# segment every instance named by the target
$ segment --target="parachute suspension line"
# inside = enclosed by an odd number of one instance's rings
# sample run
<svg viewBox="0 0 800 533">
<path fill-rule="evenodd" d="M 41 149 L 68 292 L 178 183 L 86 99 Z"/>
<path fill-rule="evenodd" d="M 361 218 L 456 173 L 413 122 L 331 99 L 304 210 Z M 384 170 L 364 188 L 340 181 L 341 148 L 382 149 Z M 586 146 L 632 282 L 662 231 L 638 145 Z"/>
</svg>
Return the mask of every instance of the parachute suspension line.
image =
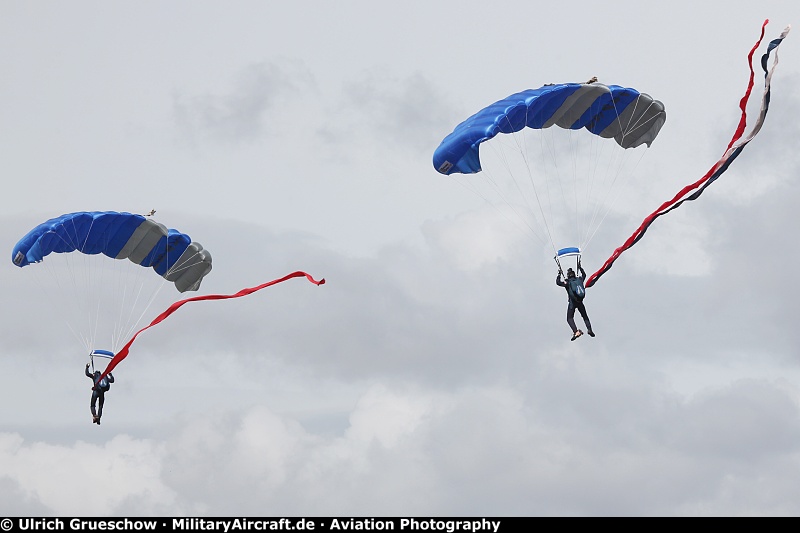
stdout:
<svg viewBox="0 0 800 533">
<path fill-rule="evenodd" d="M 605 161 L 614 156 L 614 151 L 609 148 L 609 144 L 597 135 L 582 136 L 583 142 L 588 143 L 588 150 L 582 151 L 588 154 L 587 161 L 587 168 L 580 169 L 580 173 L 585 174 L 585 193 L 583 207 L 579 206 L 577 215 L 583 214 L 582 221 L 576 226 L 576 243 L 582 250 L 585 246 L 585 236 L 590 230 L 594 217 L 590 217 L 589 212 L 591 207 L 598 208 L 599 202 L 593 200 L 597 195 L 598 183 L 605 185 L 607 181 L 608 169 L 602 175 L 602 181 L 599 175 L 599 170 L 604 159 L 604 154 L 611 154 L 605 157 Z M 574 156 L 576 167 L 580 155 L 576 152 Z M 576 190 L 580 176 L 576 174 Z M 579 195 L 578 190 L 575 195 Z"/>
<path fill-rule="evenodd" d="M 605 193 L 602 201 L 595 203 L 590 223 L 586 227 L 586 232 L 580 246 L 584 249 L 596 233 L 599 228 L 613 209 L 634 172 L 643 158 L 647 150 L 643 151 L 631 170 L 625 170 L 626 162 L 630 160 L 626 148 L 621 151 L 615 150 L 616 157 L 610 158 L 604 181 L 604 189 Z M 647 107 L 636 122 L 632 124 L 633 118 L 638 115 L 636 111 L 640 103 L 641 95 L 638 95 L 634 104 L 634 111 L 625 126 L 619 123 L 623 139 L 632 132 L 656 119 L 658 114 L 642 122 L 641 116 L 645 116 L 647 111 L 654 103 L 649 103 Z M 611 169 L 614 159 L 618 159 L 618 163 L 612 171 Z M 620 121 L 619 113 L 614 102 L 617 121 Z M 607 184 L 610 177 L 611 183 Z M 613 198 L 610 202 L 607 198 Z"/>
<path fill-rule="evenodd" d="M 63 257 L 67 267 L 68 281 L 70 281 L 74 297 L 71 301 L 76 302 L 79 311 L 76 315 L 76 320 L 84 320 L 85 326 L 79 329 L 84 332 L 83 341 L 87 349 L 91 349 L 95 328 L 93 322 L 92 305 L 88 271 L 75 263 L 81 263 L 85 266 L 87 262 L 84 257 L 75 257 L 70 253 L 63 253 Z M 68 240 L 64 239 L 74 250 L 81 250 L 81 244 L 78 238 L 78 232 L 73 220 L 69 225 L 62 225 Z"/>
<path fill-rule="evenodd" d="M 580 222 L 579 193 L 579 187 L 578 183 L 579 177 L 578 154 L 578 148 L 576 140 L 574 138 L 573 129 L 567 130 L 568 145 L 571 156 L 571 180 L 572 190 L 571 199 L 574 206 L 574 213 L 575 235 L 579 235 Z M 562 196 L 564 200 L 565 209 L 570 205 L 563 191 L 563 184 L 562 186 Z M 559 178 L 559 183 L 564 183 L 565 180 Z"/>
<path fill-rule="evenodd" d="M 592 228 L 596 220 L 598 212 L 606 202 L 608 194 L 613 187 L 616 180 L 616 176 L 609 182 L 609 178 L 613 173 L 612 168 L 619 153 L 619 151 L 612 148 L 609 143 L 599 144 L 596 158 L 594 161 L 592 177 L 590 188 L 590 194 L 587 198 L 587 208 L 585 212 L 588 219 L 584 226 L 584 230 L 579 241 L 581 248 L 585 248 L 587 241 L 587 235 L 592 232 Z M 611 101 L 614 108 L 614 114 L 619 124 L 619 111 L 616 106 L 616 102 L 612 99 Z M 606 162 L 605 168 L 601 174 L 602 178 L 597 176 L 603 160 Z M 603 199 L 599 201 L 589 202 L 589 199 L 602 194 Z M 593 135 L 592 140 L 596 142 L 600 139 Z M 592 205 L 591 216 L 589 214 L 589 205 Z M 608 153 L 604 160 L 602 152 Z M 619 129 L 624 130 L 621 124 Z"/>
<path fill-rule="evenodd" d="M 528 200 L 529 209 L 536 215 L 537 221 L 541 218 L 541 225 L 545 230 L 547 238 L 543 241 L 553 243 L 551 229 L 547 219 L 552 219 L 553 206 L 548 177 L 552 172 L 549 168 L 552 158 L 552 148 L 547 142 L 544 131 L 537 131 L 539 137 L 537 156 L 539 162 L 540 172 L 534 172 L 531 163 L 531 149 L 526 138 L 534 133 L 524 131 L 523 136 L 526 148 L 526 157 L 524 161 L 526 168 L 526 175 L 529 188 L 536 202 L 535 208 L 532 201 Z M 545 212 L 544 203 L 541 199 L 540 192 L 546 196 L 547 212 Z M 537 189 L 537 174 L 543 182 Z"/>
<path fill-rule="evenodd" d="M 503 211 L 483 193 L 475 187 L 468 185 L 465 181 L 461 181 L 456 174 L 450 174 L 451 179 L 465 189 L 479 197 L 490 206 L 513 226 L 518 231 L 530 239 L 534 236 L 539 239 L 543 244 L 547 241 L 540 235 L 535 230 L 515 208 L 507 200 L 506 202 L 517 216 L 516 220 Z M 522 220 L 529 231 L 527 231 L 519 225 L 519 220 Z M 490 178 L 487 180 L 492 183 L 496 189 L 498 185 Z M 489 176 L 491 176 L 491 172 L 483 171 Z"/>
<path fill-rule="evenodd" d="M 623 191 L 626 187 L 627 182 L 631 179 L 642 160 L 647 152 L 647 150 L 642 150 L 641 154 L 634 164 L 633 169 L 628 173 L 623 176 L 623 183 L 616 191 L 616 193 L 610 203 L 605 210 L 600 221 L 595 224 L 592 232 L 586 236 L 582 249 L 586 247 L 591 241 L 607 217 L 616 205 Z"/>
<path fill-rule="evenodd" d="M 630 118 L 628 127 L 624 131 L 623 138 L 641 128 L 646 126 L 655 120 L 664 113 L 663 112 L 653 116 L 643 121 L 642 120 L 648 109 L 653 106 L 653 102 L 651 102 L 645 111 L 636 123 L 631 128 L 630 121 L 633 117 Z M 637 104 L 638 106 L 638 101 L 641 97 L 641 95 L 637 97 Z"/>
<path fill-rule="evenodd" d="M 32 266 L 32 270 L 36 273 L 33 276 L 36 285 L 41 292 L 42 296 L 42 301 L 51 302 L 53 298 L 53 291 L 48 289 L 47 285 L 52 285 L 55 279 L 56 289 L 60 291 L 67 291 L 68 294 L 69 287 L 64 284 L 63 275 L 59 275 L 54 266 L 49 262 L 45 261 Z M 77 342 L 83 347 L 89 349 L 89 343 L 86 337 L 82 335 L 75 329 L 70 321 L 66 321 L 68 328 Z"/>
<path fill-rule="evenodd" d="M 556 231 L 554 213 L 555 209 L 554 202 L 555 190 L 559 191 L 563 200 L 565 196 L 562 179 L 560 177 L 561 171 L 555 151 L 555 145 L 549 131 L 540 129 L 537 133 L 540 137 L 539 148 L 539 154 L 542 170 L 538 174 L 544 182 L 542 187 L 536 188 L 536 175 L 528 163 L 527 169 L 528 175 L 547 233 L 553 253 L 556 253 L 557 248 L 554 235 Z M 545 194 L 547 210 L 545 215 L 543 204 L 539 193 Z M 551 183 L 554 179 L 558 187 Z"/>
<path fill-rule="evenodd" d="M 202 258 L 199 252 L 197 252 L 192 255 L 180 263 L 177 262 L 168 269 L 164 276 L 185 270 L 202 262 Z M 193 262 L 191 260 L 200 257 L 200 259 Z"/>
<path fill-rule="evenodd" d="M 572 216 L 574 220 L 574 228 L 569 239 L 569 246 L 581 246 L 577 239 L 581 234 L 581 229 L 585 223 L 585 207 L 589 200 L 589 196 L 586 191 L 586 187 L 591 183 L 591 173 L 588 169 L 592 165 L 586 165 L 586 161 L 593 161 L 592 155 L 595 145 L 592 139 L 582 138 L 578 131 L 570 129 L 568 133 L 572 171 L 571 179 L 573 211 Z"/>
<path fill-rule="evenodd" d="M 592 135 L 589 140 L 595 148 L 593 152 L 594 156 L 592 161 L 589 182 L 587 186 L 586 208 L 584 210 L 584 221 L 583 230 L 578 241 L 580 248 L 585 249 L 587 242 L 586 236 L 591 233 L 596 221 L 596 214 L 605 204 L 608 192 L 613 186 L 613 178 L 609 186 L 609 176 L 613 174 L 612 167 L 616 158 L 620 156 L 615 143 L 604 142 L 602 138 Z M 603 199 L 597 200 L 598 196 Z"/>
<path fill-rule="evenodd" d="M 541 239 L 540 235 L 536 234 L 535 230 L 530 224 L 527 219 L 518 212 L 516 206 L 507 198 L 505 193 L 499 184 L 492 172 L 487 172 L 487 181 L 490 185 L 496 196 L 505 203 L 507 207 L 517 215 L 518 220 L 523 222 L 528 229 Z M 513 177 L 509 162 L 504 151 L 499 151 L 495 149 L 495 153 L 502 164 L 502 167 L 509 176 Z M 475 193 L 482 197 L 499 213 L 508 220 L 511 220 L 508 214 L 499 209 L 497 205 L 476 189 Z"/>
<path fill-rule="evenodd" d="M 139 272 L 139 269 L 121 262 L 119 269 L 115 269 L 116 294 L 121 295 L 117 312 L 115 316 L 115 322 L 112 331 L 111 344 L 112 350 L 117 350 L 127 330 L 131 329 L 130 325 L 139 303 L 141 296 L 144 291 L 147 280 L 146 275 L 150 272 Z"/>
<path fill-rule="evenodd" d="M 554 252 L 556 252 L 556 246 L 555 246 L 551 228 L 543 208 L 539 193 L 534 180 L 528 155 L 523 149 L 523 146 L 515 132 L 510 128 L 512 131 L 511 136 L 517 148 L 517 151 L 522 155 L 522 159 L 524 163 L 529 181 L 530 181 L 539 212 L 551 246 Z M 525 197 L 521 190 L 517 181 L 513 179 L 515 185 L 520 192 L 521 196 Z M 524 134 L 528 122 L 527 111 L 526 111 L 526 126 L 521 129 L 523 138 Z M 549 185 L 546 180 L 546 188 L 549 192 Z M 533 212 L 532 206 L 528 208 Z"/>
<path fill-rule="evenodd" d="M 78 256 L 78 260 L 82 262 L 84 266 L 76 268 L 76 272 L 83 273 L 83 276 L 81 289 L 86 296 L 87 302 L 86 313 L 88 337 L 87 342 L 91 344 L 88 348 L 92 349 L 97 340 L 101 310 L 101 297 L 99 287 L 100 283 L 93 283 L 102 272 L 98 268 L 95 261 L 91 261 L 88 256 L 83 253 L 94 225 L 94 219 L 93 219 L 83 240 L 79 242 L 79 234 L 73 218 L 70 224 L 74 233 L 74 244 L 77 251 L 81 252 Z"/>
<path fill-rule="evenodd" d="M 133 313 L 137 306 L 135 305 L 130 306 L 131 311 L 129 315 L 129 318 L 126 323 L 128 326 L 127 330 L 120 332 L 119 336 L 115 338 L 113 344 L 115 353 L 116 352 L 121 343 L 131 335 L 141 322 L 147 312 L 152 306 L 160 292 L 167 282 L 162 279 L 155 291 L 153 291 L 149 299 L 135 321 L 133 319 Z M 136 302 L 138 302 L 141 291 L 141 290 L 137 292 Z"/>
<path fill-rule="evenodd" d="M 516 216 L 516 221 L 513 220 L 495 204 L 484 195 L 476 190 L 474 192 L 480 196 L 506 219 L 510 221 L 521 231 L 529 235 L 533 235 L 543 243 L 547 243 L 547 239 L 537 230 L 535 225 L 531 225 L 529 218 L 519 211 L 516 205 L 510 201 L 499 185 L 491 171 L 485 171 L 488 177 L 487 181 L 490 183 L 495 193 Z M 513 178 L 513 172 L 511 172 L 509 163 L 505 157 L 505 153 L 502 153 L 493 146 L 494 151 L 502 161 L 506 172 Z M 527 232 L 519 226 L 520 220 L 528 230 Z"/>
<path fill-rule="evenodd" d="M 79 271 L 84 274 L 84 284 L 83 286 L 88 298 L 88 317 L 90 328 L 89 341 L 91 344 L 90 348 L 95 348 L 98 341 L 98 334 L 100 330 L 100 319 L 106 311 L 103 307 L 103 295 L 100 287 L 104 286 L 106 276 L 106 272 L 97 261 L 92 261 L 90 256 L 85 254 L 86 247 L 94 225 L 94 220 L 93 218 L 86 235 L 77 250 L 81 253 L 76 256 L 84 265 Z M 74 221 L 72 222 L 73 228 L 75 227 Z M 76 240 L 78 237 L 76 228 Z"/>
<path fill-rule="evenodd" d="M 605 169 L 602 173 L 602 180 L 598 178 L 594 181 L 602 181 L 600 187 L 593 188 L 593 195 L 602 195 L 601 200 L 594 202 L 591 215 L 588 222 L 585 227 L 585 231 L 581 241 L 581 247 L 586 247 L 588 235 L 594 233 L 598 229 L 600 224 L 596 224 L 599 214 L 605 205 L 605 215 L 609 212 L 611 208 L 608 204 L 608 199 L 614 191 L 625 162 L 626 154 L 606 143 L 609 153 L 606 159 Z M 616 192 L 620 193 L 621 186 Z M 600 162 L 598 162 L 596 167 L 600 166 Z M 603 189 L 595 192 L 595 189 Z"/>
<path fill-rule="evenodd" d="M 553 250 L 555 251 L 555 246 L 553 242 L 552 232 L 537 189 L 531 168 L 529 156 L 527 152 L 527 144 L 525 141 L 525 129 L 527 128 L 528 118 L 527 114 L 529 110 L 526 110 L 526 125 L 519 131 L 523 132 L 519 135 L 510 128 L 511 132 L 511 138 L 516 148 L 516 152 L 519 153 L 524 164 L 528 179 L 531 184 L 543 225 Z M 522 190 L 519 183 L 516 179 L 513 172 L 509 172 L 511 178 L 518 193 L 528 205 L 528 209 L 533 213 L 535 212 L 527 197 Z"/>
<path fill-rule="evenodd" d="M 548 147 L 548 161 L 553 168 L 552 172 L 545 170 L 544 175 L 547 181 L 549 194 L 549 181 L 552 179 L 556 181 L 561 198 L 561 206 L 568 215 L 572 209 L 570 205 L 574 204 L 576 225 L 579 218 L 578 187 L 577 183 L 578 169 L 578 148 L 579 142 L 576 142 L 575 132 L 571 129 L 551 128 L 540 130 L 544 145 Z M 561 164 L 564 156 L 558 153 L 559 148 L 562 152 L 565 148 L 571 155 L 567 163 Z M 554 222 L 558 217 L 553 214 L 554 208 L 551 200 L 550 205 L 550 215 Z M 551 237 L 551 243 L 553 247 L 553 252 L 557 253 L 558 246 L 554 244 L 555 239 Z M 566 141 L 559 141 L 556 137 L 566 137 Z M 572 216 L 566 216 L 563 220 L 570 220 Z M 567 185 L 571 185 L 571 191 L 567 190 Z"/>
<path fill-rule="evenodd" d="M 556 180 L 563 198 L 564 197 L 563 182 L 559 178 L 560 168 L 557 164 L 557 159 L 555 156 L 554 145 L 552 142 L 548 143 L 547 131 L 543 130 L 539 130 L 540 141 L 539 146 L 540 159 L 542 163 L 542 170 L 539 174 L 544 179 L 544 191 L 546 195 L 548 211 L 548 215 L 544 215 L 535 182 L 534 173 L 529 164 L 527 169 L 529 180 L 541 210 L 552 248 L 555 254 L 556 248 L 554 236 L 555 228 L 547 220 L 554 221 L 553 215 L 554 211 L 553 198 L 554 194 L 551 191 L 551 180 L 552 174 L 556 174 Z M 552 164 L 553 171 L 548 171 L 548 164 Z"/>
<path fill-rule="evenodd" d="M 112 350 L 116 351 L 123 335 L 124 325 L 130 323 L 133 314 L 140 296 L 144 288 L 144 279 L 135 279 L 136 283 L 126 281 L 125 277 L 133 277 L 132 275 L 126 276 L 121 271 L 117 279 L 117 294 L 120 294 L 118 311 L 112 334 L 111 345 Z M 133 301 L 129 303 L 129 295 Z M 129 294 L 129 289 L 133 294 Z"/>
<path fill-rule="evenodd" d="M 561 275 L 563 278 L 564 274 L 560 260 L 557 253 L 556 254 L 554 257 L 555 262 L 557 263 L 558 271 Z"/>
<path fill-rule="evenodd" d="M 521 190 L 519 183 L 516 179 L 516 174 L 512 169 L 512 165 L 508 157 L 508 151 L 512 151 L 515 153 L 520 153 L 519 144 L 512 135 L 513 143 L 508 144 L 504 143 L 502 138 L 497 139 L 499 142 L 488 144 L 499 161 L 507 176 L 514 185 L 518 192 L 518 196 L 524 201 L 530 214 L 533 215 L 536 225 L 532 225 L 529 220 L 530 217 L 526 216 L 518 210 L 514 202 L 511 202 L 496 180 L 494 174 L 490 171 L 483 170 L 489 177 L 487 181 L 491 184 L 496 194 L 506 205 L 537 239 L 546 244 L 548 240 L 536 228 L 537 225 L 545 225 L 544 221 L 539 224 L 539 220 L 533 207 L 532 207 L 528 198 Z M 482 194 L 478 193 L 481 196 L 508 220 L 508 216 L 497 208 L 491 201 L 485 198 Z M 503 146 L 509 146 L 505 150 Z"/>
<path fill-rule="evenodd" d="M 582 249 L 586 248 L 590 238 L 599 228 L 600 224 L 595 225 L 601 210 L 606 206 L 606 215 L 612 207 L 608 205 L 608 199 L 614 189 L 623 167 L 625 158 L 625 150 L 614 149 L 610 142 L 603 145 L 608 148 L 605 169 L 602 173 L 602 180 L 596 176 L 602 159 L 599 149 L 595 165 L 591 187 L 591 197 L 602 194 L 602 200 L 592 202 L 591 216 L 589 216 L 590 209 L 586 209 L 588 220 L 584 227 L 584 231 L 579 241 Z M 613 97 L 611 101 L 613 106 L 615 119 L 624 137 L 629 124 L 622 126 L 620 119 L 619 110 Z M 640 97 L 637 95 L 632 116 L 635 116 Z M 595 185 L 600 181 L 599 187 L 602 191 L 597 191 Z M 601 223 L 605 217 L 601 217 Z"/>
</svg>

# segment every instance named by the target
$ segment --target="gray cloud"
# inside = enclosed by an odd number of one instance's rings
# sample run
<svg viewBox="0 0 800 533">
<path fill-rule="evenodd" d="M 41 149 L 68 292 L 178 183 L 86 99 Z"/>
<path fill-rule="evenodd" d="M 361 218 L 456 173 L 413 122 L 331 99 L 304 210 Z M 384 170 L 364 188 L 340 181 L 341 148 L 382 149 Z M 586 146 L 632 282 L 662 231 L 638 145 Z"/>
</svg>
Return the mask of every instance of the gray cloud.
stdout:
<svg viewBox="0 0 800 533">
<path fill-rule="evenodd" d="M 314 86 L 313 75 L 300 65 L 267 63 L 250 65 L 242 71 L 233 89 L 227 94 L 189 95 L 178 95 L 174 97 L 173 112 L 177 126 L 187 138 L 193 141 L 198 138 L 231 142 L 251 142 L 262 137 L 267 132 L 276 133 L 279 129 L 270 115 L 279 103 L 302 101 L 305 97 L 304 93 Z"/>
</svg>

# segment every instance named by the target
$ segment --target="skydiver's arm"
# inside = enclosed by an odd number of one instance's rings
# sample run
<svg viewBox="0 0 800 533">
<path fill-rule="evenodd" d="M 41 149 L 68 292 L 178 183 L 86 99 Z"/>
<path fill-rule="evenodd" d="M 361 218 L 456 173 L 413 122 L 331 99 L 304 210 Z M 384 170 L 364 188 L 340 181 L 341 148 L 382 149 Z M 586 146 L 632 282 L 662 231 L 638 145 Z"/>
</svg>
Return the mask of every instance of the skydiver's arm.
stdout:
<svg viewBox="0 0 800 533">
<path fill-rule="evenodd" d="M 566 282 L 561 281 L 561 272 L 559 272 L 556 277 L 556 285 L 563 287 L 567 286 L 566 285 Z"/>
<path fill-rule="evenodd" d="M 579 264 L 578 269 L 581 276 L 581 280 L 584 281 L 585 281 L 586 277 L 586 273 L 582 267 Z"/>
<path fill-rule="evenodd" d="M 87 364 L 85 368 L 85 375 L 90 378 L 93 379 L 93 375 L 89 373 L 89 364 Z"/>
</svg>

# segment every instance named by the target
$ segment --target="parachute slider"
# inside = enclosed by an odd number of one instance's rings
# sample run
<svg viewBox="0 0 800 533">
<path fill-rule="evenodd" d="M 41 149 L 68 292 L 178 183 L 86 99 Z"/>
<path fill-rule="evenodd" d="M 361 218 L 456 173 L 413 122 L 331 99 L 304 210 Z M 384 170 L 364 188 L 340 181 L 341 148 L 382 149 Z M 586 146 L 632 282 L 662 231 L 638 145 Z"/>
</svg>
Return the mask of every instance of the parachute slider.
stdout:
<svg viewBox="0 0 800 533">
<path fill-rule="evenodd" d="M 581 255 L 581 251 L 579 247 L 566 247 L 558 250 L 554 258 L 558 266 L 559 272 L 563 273 L 561 259 L 571 257 L 576 257 L 576 267 L 580 267 Z"/>
<path fill-rule="evenodd" d="M 91 364 L 93 374 L 95 369 L 94 361 L 95 357 L 97 357 L 109 360 L 109 364 L 113 359 L 115 355 L 113 352 L 106 350 L 96 349 L 89 353 L 90 362 L 87 367 Z"/>
<path fill-rule="evenodd" d="M 565 257 L 576 256 L 580 257 L 581 253 L 580 248 L 576 247 L 566 247 L 568 248 L 563 248 L 557 251 L 556 255 L 554 259 L 562 258 Z"/>
<path fill-rule="evenodd" d="M 113 352 L 106 350 L 99 349 L 95 349 L 90 353 L 90 357 L 100 357 L 112 359 L 115 355 Z"/>
</svg>

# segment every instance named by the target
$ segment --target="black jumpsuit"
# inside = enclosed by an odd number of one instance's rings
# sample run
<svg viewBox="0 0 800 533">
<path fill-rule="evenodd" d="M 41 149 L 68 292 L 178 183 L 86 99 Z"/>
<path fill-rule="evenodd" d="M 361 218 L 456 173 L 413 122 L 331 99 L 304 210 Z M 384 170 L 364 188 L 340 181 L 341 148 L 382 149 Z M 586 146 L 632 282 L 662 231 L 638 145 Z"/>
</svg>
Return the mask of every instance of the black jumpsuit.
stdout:
<svg viewBox="0 0 800 533">
<path fill-rule="evenodd" d="M 558 272 L 556 279 L 556 285 L 566 288 L 569 300 L 567 311 L 567 322 L 574 333 L 576 333 L 578 329 L 575 322 L 574 317 L 576 309 L 580 312 L 588 332 L 592 332 L 591 324 L 583 302 L 575 298 L 570 291 L 567 282 L 561 280 L 561 272 Z M 586 278 L 586 274 L 582 267 L 578 267 L 581 281 L 584 282 Z"/>
<path fill-rule="evenodd" d="M 114 376 L 110 373 L 103 380 L 98 383 L 101 373 L 100 371 L 95 371 L 93 376 L 89 371 L 89 368 L 87 364 L 85 371 L 86 376 L 92 379 L 94 383 L 92 394 L 90 407 L 92 416 L 98 420 L 101 418 L 104 402 L 104 394 L 110 387 L 110 383 L 114 383 Z M 98 408 L 96 411 L 96 406 L 99 402 Z"/>
</svg>

